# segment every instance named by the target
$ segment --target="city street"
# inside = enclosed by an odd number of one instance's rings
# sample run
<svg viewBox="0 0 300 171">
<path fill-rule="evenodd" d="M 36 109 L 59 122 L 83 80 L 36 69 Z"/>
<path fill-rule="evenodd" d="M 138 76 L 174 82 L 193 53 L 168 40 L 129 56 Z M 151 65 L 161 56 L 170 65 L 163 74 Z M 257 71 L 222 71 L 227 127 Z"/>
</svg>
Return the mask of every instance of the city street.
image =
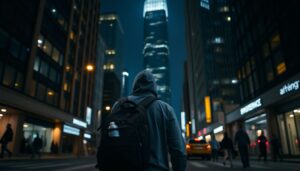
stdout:
<svg viewBox="0 0 300 171">
<path fill-rule="evenodd" d="M 77 159 L 55 159 L 49 160 L 51 159 L 35 160 L 0 160 L 0 171 L 13 171 L 32 170 L 55 171 L 98 171 L 94 167 L 96 162 L 94 158 L 81 158 Z M 256 161 L 251 161 L 251 168 L 243 169 L 240 160 L 234 160 L 233 163 L 234 167 L 232 168 L 227 164 L 225 168 L 220 160 L 219 162 L 206 161 L 195 159 L 193 159 L 188 161 L 187 171 L 210 171 L 229 170 L 240 171 L 238 170 L 259 171 L 263 170 L 282 171 L 299 171 L 300 164 L 296 163 L 277 162 L 277 163 L 273 162 L 269 162 L 265 163 Z"/>
</svg>

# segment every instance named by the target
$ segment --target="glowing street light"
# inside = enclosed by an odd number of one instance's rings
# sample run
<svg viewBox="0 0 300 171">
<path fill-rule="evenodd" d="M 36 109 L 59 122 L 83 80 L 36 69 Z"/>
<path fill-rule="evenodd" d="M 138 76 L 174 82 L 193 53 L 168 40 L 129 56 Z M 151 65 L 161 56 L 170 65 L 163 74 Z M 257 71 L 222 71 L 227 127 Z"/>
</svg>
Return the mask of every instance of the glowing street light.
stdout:
<svg viewBox="0 0 300 171">
<path fill-rule="evenodd" d="M 106 110 L 108 111 L 112 108 L 110 106 L 106 106 L 105 109 Z"/>
<path fill-rule="evenodd" d="M 90 64 L 89 63 L 86 67 L 87 71 L 91 72 L 92 71 L 94 70 L 94 66 Z"/>
</svg>

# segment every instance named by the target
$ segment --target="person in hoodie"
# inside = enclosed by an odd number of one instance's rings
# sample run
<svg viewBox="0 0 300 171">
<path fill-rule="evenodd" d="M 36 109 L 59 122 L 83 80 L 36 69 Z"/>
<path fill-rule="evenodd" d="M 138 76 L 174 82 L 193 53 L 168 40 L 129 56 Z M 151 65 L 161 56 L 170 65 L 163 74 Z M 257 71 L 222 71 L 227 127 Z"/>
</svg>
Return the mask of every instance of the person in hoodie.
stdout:
<svg viewBox="0 0 300 171">
<path fill-rule="evenodd" d="M 175 113 L 172 107 L 166 103 L 160 100 L 156 100 L 152 103 L 151 103 L 147 110 L 148 123 L 150 132 L 150 157 L 146 171 L 166 171 L 170 170 L 169 161 L 169 155 L 170 157 L 173 171 L 185 171 L 186 165 L 186 155 L 185 144 L 183 139 L 178 121 L 177 121 Z M 134 80 L 132 93 L 128 97 L 128 99 L 136 103 L 140 102 L 147 97 L 150 96 L 158 97 L 156 88 L 157 88 L 154 76 L 150 71 L 144 70 L 137 74 Z M 112 111 L 118 107 L 118 103 L 114 104 Z"/>
</svg>

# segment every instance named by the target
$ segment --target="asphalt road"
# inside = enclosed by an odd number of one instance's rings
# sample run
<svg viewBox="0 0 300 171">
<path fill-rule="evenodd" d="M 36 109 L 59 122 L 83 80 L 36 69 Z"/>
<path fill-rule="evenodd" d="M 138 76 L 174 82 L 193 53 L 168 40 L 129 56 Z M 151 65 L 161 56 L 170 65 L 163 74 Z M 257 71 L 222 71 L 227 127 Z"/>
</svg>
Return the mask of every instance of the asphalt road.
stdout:
<svg viewBox="0 0 300 171">
<path fill-rule="evenodd" d="M 36 170 L 43 171 L 98 171 L 94 167 L 96 162 L 94 157 L 92 158 L 83 158 L 61 159 L 44 159 L 28 160 L 30 159 L 22 160 L 0 160 L 0 171 L 38 171 Z M 300 163 L 270 162 L 265 163 L 257 161 L 251 161 L 251 168 L 243 169 L 240 160 L 233 160 L 233 168 L 230 167 L 228 163 L 225 167 L 221 161 L 217 162 L 198 160 L 200 159 L 193 159 L 188 161 L 187 171 L 211 171 L 230 170 L 237 171 L 241 170 L 252 171 L 261 171 L 265 170 L 276 171 L 300 171 Z"/>
</svg>

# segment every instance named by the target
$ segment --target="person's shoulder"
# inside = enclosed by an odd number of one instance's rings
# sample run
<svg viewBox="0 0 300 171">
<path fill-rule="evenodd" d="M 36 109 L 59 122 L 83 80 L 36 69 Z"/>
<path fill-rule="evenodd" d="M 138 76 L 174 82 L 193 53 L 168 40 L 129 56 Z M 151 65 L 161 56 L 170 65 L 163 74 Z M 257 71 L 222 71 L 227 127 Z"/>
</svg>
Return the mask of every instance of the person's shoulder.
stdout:
<svg viewBox="0 0 300 171">
<path fill-rule="evenodd" d="M 154 105 L 158 105 L 165 109 L 170 110 L 168 111 L 173 111 L 174 110 L 172 106 L 162 100 L 158 99 L 153 102 Z"/>
</svg>

